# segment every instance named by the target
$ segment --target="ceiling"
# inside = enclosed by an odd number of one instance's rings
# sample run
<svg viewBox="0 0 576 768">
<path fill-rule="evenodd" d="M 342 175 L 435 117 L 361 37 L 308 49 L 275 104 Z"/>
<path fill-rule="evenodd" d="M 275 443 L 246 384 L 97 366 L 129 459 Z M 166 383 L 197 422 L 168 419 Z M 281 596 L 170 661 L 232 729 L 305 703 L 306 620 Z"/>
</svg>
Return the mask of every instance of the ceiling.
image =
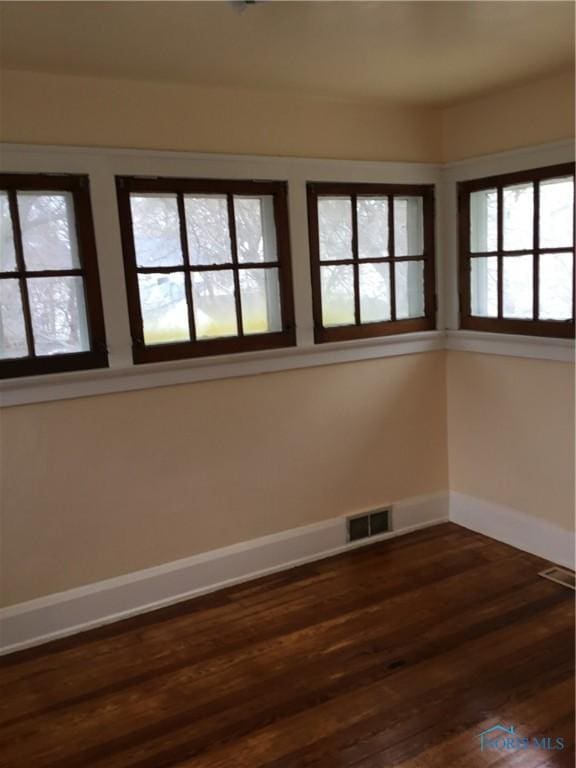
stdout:
<svg viewBox="0 0 576 768">
<path fill-rule="evenodd" d="M 284 2 L 273 0 L 252 5 L 239 14 L 237 4 L 215 0 L 201 2 L 0 2 L 0 62 L 5 68 L 106 77 L 191 83 L 198 86 L 261 89 L 342 99 L 377 102 L 390 101 L 427 105 L 446 105 L 496 89 L 533 79 L 574 65 L 574 3 L 568 2 L 497 1 L 425 2 Z"/>
</svg>

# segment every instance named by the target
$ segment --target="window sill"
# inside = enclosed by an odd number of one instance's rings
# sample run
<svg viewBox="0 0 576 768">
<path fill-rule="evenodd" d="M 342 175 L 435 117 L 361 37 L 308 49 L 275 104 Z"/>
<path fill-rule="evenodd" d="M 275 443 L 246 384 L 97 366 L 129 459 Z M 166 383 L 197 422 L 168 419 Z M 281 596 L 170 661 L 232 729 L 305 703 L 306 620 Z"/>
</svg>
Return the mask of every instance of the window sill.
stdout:
<svg viewBox="0 0 576 768">
<path fill-rule="evenodd" d="M 481 331 L 458 330 L 446 332 L 445 347 L 449 350 L 474 352 L 499 355 L 566 362 L 572 362 L 576 359 L 575 352 L 575 343 L 573 339 L 567 339 L 506 334 L 485 332 Z"/>
<path fill-rule="evenodd" d="M 308 347 L 298 347 L 171 362 L 126 366 L 0 381 L 0 407 L 6 407 L 169 386 L 282 371 L 440 350 L 445 347 L 445 335 L 443 331 L 425 331 L 421 332 L 346 342 L 327 343 Z"/>
</svg>

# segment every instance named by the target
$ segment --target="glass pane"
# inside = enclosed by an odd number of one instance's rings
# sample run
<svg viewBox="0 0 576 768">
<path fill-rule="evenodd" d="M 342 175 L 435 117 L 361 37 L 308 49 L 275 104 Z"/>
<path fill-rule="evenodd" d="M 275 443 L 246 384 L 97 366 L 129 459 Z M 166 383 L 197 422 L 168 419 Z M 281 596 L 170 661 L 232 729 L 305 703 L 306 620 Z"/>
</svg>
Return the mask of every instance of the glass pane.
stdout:
<svg viewBox="0 0 576 768">
<path fill-rule="evenodd" d="M 282 330 L 278 273 L 278 269 L 274 268 L 267 269 L 246 269 L 240 270 L 239 279 L 240 283 L 243 329 L 245 334 L 278 332 Z"/>
<path fill-rule="evenodd" d="M 238 332 L 235 300 L 233 270 L 222 270 L 210 272 L 198 272 L 193 274 L 193 300 L 197 338 L 201 339 L 236 336 Z"/>
<path fill-rule="evenodd" d="M 17 197 L 25 264 L 28 270 L 61 269 L 71 269 L 80 267 L 76 238 L 73 197 L 70 193 L 42 192 L 18 192 Z"/>
<path fill-rule="evenodd" d="M 421 197 L 394 197 L 394 221 L 395 255 L 400 256 L 419 255 L 423 254 L 423 201 Z"/>
<path fill-rule="evenodd" d="M 4 192 L 0 192 L 0 271 L 12 271 L 16 269 L 16 264 L 13 231 L 9 205 L 8 193 Z"/>
<path fill-rule="evenodd" d="M 190 340 L 188 313 L 184 277 L 182 273 L 170 274 L 139 274 L 138 278 L 141 310 L 144 328 L 144 340 L 146 345 L 151 345 Z"/>
<path fill-rule="evenodd" d="M 273 262 L 277 260 L 276 237 L 273 203 L 273 196 L 255 197 L 246 197 L 234 196 L 234 203 L 238 257 L 239 262 Z"/>
<path fill-rule="evenodd" d="M 72 353 L 86 351 L 90 348 L 86 315 L 83 279 L 80 277 L 66 276 L 46 278 L 34 278 L 27 281 L 35 348 L 37 355 L 48 355 Z"/>
<path fill-rule="evenodd" d="M 557 253 L 555 254 L 541 254 L 539 260 L 539 315 L 541 319 L 560 320 L 570 319 L 572 315 L 573 267 L 573 258 L 572 253 Z"/>
<path fill-rule="evenodd" d="M 471 278 L 470 291 L 471 315 L 482 317 L 497 317 L 498 313 L 498 262 L 497 257 L 479 257 L 471 259 Z"/>
<path fill-rule="evenodd" d="M 424 264 L 421 260 L 412 262 L 402 262 L 395 264 L 395 281 L 396 315 L 397 320 L 424 316 Z"/>
<path fill-rule="evenodd" d="M 231 246 L 229 230 L 227 197 L 222 195 L 188 195 L 184 197 L 185 207 L 188 243 L 191 264 L 203 265 L 218 264 L 231 262 Z"/>
<path fill-rule="evenodd" d="M 572 246 L 573 240 L 573 227 L 574 181 L 572 177 L 547 180 L 540 183 L 540 247 L 557 247 Z"/>
<path fill-rule="evenodd" d="M 130 200 L 137 265 L 143 267 L 163 267 L 183 264 L 177 198 L 176 194 L 131 194 Z"/>
<path fill-rule="evenodd" d="M 353 255 L 352 250 L 352 218 L 351 199 L 345 197 L 333 198 L 323 197 L 318 199 L 319 240 L 321 260 L 336 260 L 351 259 Z"/>
<path fill-rule="evenodd" d="M 503 271 L 503 316 L 510 318 L 533 318 L 533 255 L 525 256 L 511 257 L 504 258 Z"/>
<path fill-rule="evenodd" d="M 355 324 L 354 288 L 353 267 L 346 264 L 346 266 L 329 266 L 321 267 L 322 322 L 324 327 Z"/>
<path fill-rule="evenodd" d="M 373 263 L 359 265 L 360 306 L 361 322 L 365 323 L 382 321 L 391 319 L 389 264 L 385 263 L 379 264 Z"/>
<path fill-rule="evenodd" d="M 503 244 L 504 250 L 516 250 L 531 249 L 533 245 L 533 183 L 525 183 L 503 188 Z"/>
<path fill-rule="evenodd" d="M 470 252 L 488 252 L 497 250 L 497 189 L 488 189 L 471 193 L 470 198 Z"/>
<path fill-rule="evenodd" d="M 388 232 L 388 203 L 387 198 L 376 198 L 358 197 L 357 202 L 358 236 L 359 258 L 379 258 L 388 256 L 389 237 Z"/>
<path fill-rule="evenodd" d="M 8 279 L 0 281 L 0 358 L 6 359 L 24 357 L 28 355 L 28 350 L 19 280 Z"/>
</svg>

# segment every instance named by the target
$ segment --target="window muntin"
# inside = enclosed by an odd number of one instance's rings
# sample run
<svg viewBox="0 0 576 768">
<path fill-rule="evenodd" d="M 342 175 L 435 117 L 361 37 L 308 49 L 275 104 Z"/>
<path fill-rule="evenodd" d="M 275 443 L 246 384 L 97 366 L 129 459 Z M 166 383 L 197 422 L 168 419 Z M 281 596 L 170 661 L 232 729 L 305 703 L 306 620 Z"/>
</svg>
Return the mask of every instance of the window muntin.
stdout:
<svg viewBox="0 0 576 768">
<path fill-rule="evenodd" d="M 107 366 L 107 355 L 87 177 L 65 175 L 0 174 L 0 377 L 5 378 Z"/>
<path fill-rule="evenodd" d="M 357 184 L 308 183 L 308 208 L 316 342 L 326 342 L 429 329 L 434 328 L 434 206 L 433 187 Z"/>
<path fill-rule="evenodd" d="M 461 324 L 463 328 L 509 333 L 567 337 L 574 335 L 574 164 L 569 164 L 461 183 L 459 189 L 460 273 Z"/>
<path fill-rule="evenodd" d="M 146 179 L 135 177 L 117 177 L 117 185 L 133 346 L 134 362 L 140 363 L 290 346 L 295 345 L 295 337 L 288 227 L 286 183 L 177 179 Z"/>
</svg>

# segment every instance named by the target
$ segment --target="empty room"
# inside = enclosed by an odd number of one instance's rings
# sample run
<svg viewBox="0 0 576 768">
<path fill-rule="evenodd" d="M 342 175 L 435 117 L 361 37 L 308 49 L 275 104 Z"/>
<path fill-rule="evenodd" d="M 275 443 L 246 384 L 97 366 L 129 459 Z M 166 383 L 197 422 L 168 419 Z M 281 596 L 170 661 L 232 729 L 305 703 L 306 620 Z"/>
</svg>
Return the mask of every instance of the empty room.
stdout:
<svg viewBox="0 0 576 768">
<path fill-rule="evenodd" d="M 208 2 L 0 2 L 0 767 L 15 768 L 570 768 L 574 765 L 575 413 L 575 3 L 557 1 L 356 1 L 212 0 Z"/>
</svg>

